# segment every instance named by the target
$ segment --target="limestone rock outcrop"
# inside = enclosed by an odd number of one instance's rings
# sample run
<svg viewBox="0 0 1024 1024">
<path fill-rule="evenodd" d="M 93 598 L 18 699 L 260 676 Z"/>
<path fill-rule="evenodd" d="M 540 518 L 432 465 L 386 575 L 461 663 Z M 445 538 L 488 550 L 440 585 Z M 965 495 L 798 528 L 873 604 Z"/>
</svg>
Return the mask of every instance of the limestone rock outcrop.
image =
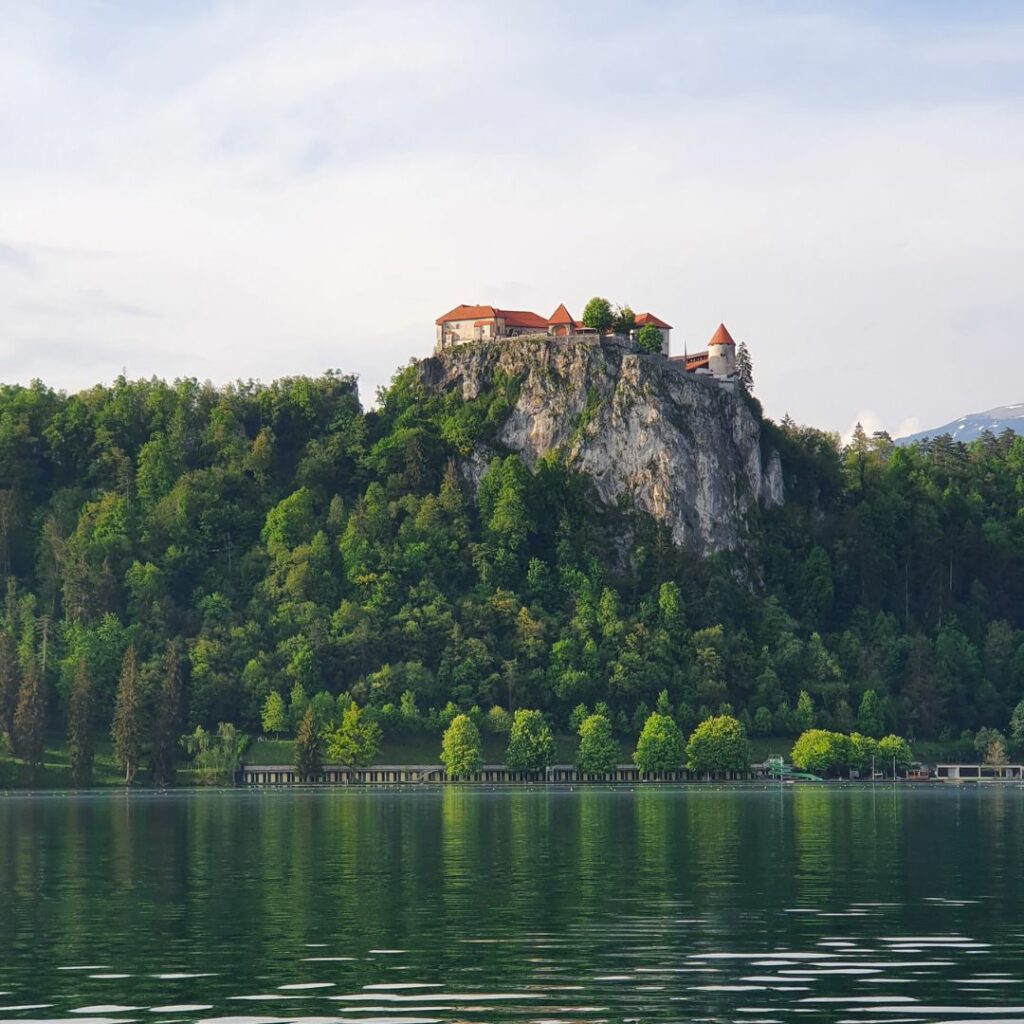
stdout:
<svg viewBox="0 0 1024 1024">
<path fill-rule="evenodd" d="M 498 431 L 497 444 L 531 463 L 556 449 L 569 467 L 591 478 L 600 500 L 611 506 L 626 498 L 668 526 L 676 543 L 702 555 L 741 545 L 746 517 L 754 503 L 768 508 L 784 501 L 781 465 L 778 453 L 763 446 L 760 425 L 743 398 L 710 379 L 687 374 L 661 356 L 638 353 L 631 345 L 609 339 L 528 339 L 464 345 L 419 363 L 419 376 L 428 389 L 458 389 L 468 401 L 491 387 L 500 373 L 518 383 L 514 407 Z M 476 478 L 492 452 L 478 449 L 464 468 L 469 478 Z"/>
</svg>

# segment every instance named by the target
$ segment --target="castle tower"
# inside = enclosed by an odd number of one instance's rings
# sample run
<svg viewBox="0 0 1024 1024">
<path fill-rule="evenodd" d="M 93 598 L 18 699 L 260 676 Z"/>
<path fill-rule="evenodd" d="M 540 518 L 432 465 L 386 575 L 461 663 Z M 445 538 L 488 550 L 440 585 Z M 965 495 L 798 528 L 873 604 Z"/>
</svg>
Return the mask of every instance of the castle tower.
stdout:
<svg viewBox="0 0 1024 1024">
<path fill-rule="evenodd" d="M 732 377 L 736 372 L 735 342 L 724 325 L 720 324 L 708 344 L 708 367 L 712 375 L 718 378 L 727 377 Z"/>
</svg>

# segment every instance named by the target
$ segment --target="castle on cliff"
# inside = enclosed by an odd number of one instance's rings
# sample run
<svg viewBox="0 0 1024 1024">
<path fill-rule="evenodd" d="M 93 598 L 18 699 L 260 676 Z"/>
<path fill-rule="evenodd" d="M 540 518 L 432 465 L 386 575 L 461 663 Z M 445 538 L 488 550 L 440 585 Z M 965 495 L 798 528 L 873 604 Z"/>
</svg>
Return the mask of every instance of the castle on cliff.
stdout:
<svg viewBox="0 0 1024 1024">
<path fill-rule="evenodd" d="M 503 310 L 489 305 L 473 305 L 461 304 L 435 320 L 436 332 L 435 350 L 439 353 L 461 344 L 527 335 L 547 335 L 555 337 L 588 336 L 594 337 L 600 335 L 598 331 L 573 318 L 564 304 L 560 304 L 550 317 L 546 318 L 530 311 Z M 671 326 L 653 314 L 644 312 L 635 315 L 635 326 L 629 334 L 634 335 L 649 323 L 661 334 L 663 355 L 668 355 Z"/>
<path fill-rule="evenodd" d="M 500 309 L 495 306 L 460 304 L 435 320 L 436 329 L 435 352 L 439 354 L 460 345 L 522 336 L 579 337 L 598 337 L 598 331 L 573 318 L 563 303 L 547 318 L 530 311 Z M 687 373 L 711 377 L 720 382 L 733 384 L 736 377 L 736 344 L 724 324 L 720 324 L 710 339 L 704 351 L 673 356 L 669 355 L 671 326 L 653 314 L 645 312 L 636 314 L 634 328 L 629 332 L 632 339 L 646 324 L 655 327 L 661 335 L 662 353 L 671 365 Z"/>
</svg>

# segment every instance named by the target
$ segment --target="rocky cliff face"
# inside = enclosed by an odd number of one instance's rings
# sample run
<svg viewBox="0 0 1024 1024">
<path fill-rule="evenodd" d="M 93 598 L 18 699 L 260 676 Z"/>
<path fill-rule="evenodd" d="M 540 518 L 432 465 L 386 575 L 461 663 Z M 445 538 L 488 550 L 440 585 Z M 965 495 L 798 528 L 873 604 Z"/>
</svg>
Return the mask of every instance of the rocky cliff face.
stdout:
<svg viewBox="0 0 1024 1024">
<path fill-rule="evenodd" d="M 499 432 L 498 442 L 530 463 L 557 448 L 569 466 L 590 477 L 601 500 L 612 506 L 625 496 L 669 527 L 676 543 L 702 554 L 735 547 L 742 541 L 745 515 L 753 502 L 768 506 L 783 503 L 782 470 L 777 452 L 763 453 L 759 425 L 743 400 L 711 381 L 685 374 L 660 356 L 642 355 L 622 343 L 606 340 L 523 339 L 463 346 L 418 364 L 421 379 L 429 389 L 460 389 L 464 399 L 471 399 L 490 386 L 496 374 L 503 373 L 519 382 L 516 404 Z M 471 477 L 478 476 L 491 452 L 479 451 L 465 468 Z"/>
</svg>

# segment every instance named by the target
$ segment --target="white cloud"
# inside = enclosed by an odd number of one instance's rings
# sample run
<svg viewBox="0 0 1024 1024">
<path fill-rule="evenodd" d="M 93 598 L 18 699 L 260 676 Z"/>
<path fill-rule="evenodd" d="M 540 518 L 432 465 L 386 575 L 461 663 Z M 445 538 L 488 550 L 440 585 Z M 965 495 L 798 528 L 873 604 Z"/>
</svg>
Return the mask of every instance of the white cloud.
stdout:
<svg viewBox="0 0 1024 1024">
<path fill-rule="evenodd" d="M 867 403 L 879 428 L 912 416 L 940 423 L 954 410 L 992 406 L 993 388 L 1024 367 L 1015 336 L 1024 311 L 1021 289 L 1024 146 L 1020 25 L 980 23 L 955 35 L 923 23 L 855 21 L 845 13 L 711 5 L 503 9 L 454 4 L 345 7 L 214 4 L 187 16 L 88 28 L 86 19 L 12 8 L 0 39 L 0 345 L 7 379 L 36 376 L 75 388 L 118 373 L 266 378 L 334 366 L 362 374 L 365 399 L 400 363 L 431 350 L 434 316 L 459 301 L 490 301 L 548 312 L 563 299 L 576 312 L 594 292 L 658 312 L 695 348 L 723 321 L 752 348 L 758 393 L 769 412 L 839 430 Z M 971 362 L 982 344 L 989 373 Z"/>
</svg>

